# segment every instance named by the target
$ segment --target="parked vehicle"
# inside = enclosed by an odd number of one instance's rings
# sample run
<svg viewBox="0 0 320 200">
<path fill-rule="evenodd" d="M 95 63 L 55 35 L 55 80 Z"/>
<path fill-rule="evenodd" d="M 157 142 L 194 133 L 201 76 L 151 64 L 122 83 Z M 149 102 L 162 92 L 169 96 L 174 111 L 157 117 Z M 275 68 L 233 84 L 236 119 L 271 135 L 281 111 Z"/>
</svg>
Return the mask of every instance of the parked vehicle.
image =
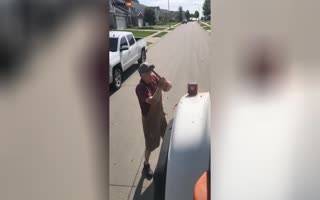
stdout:
<svg viewBox="0 0 320 200">
<path fill-rule="evenodd" d="M 137 38 L 130 32 L 114 31 L 110 31 L 109 34 L 109 82 L 115 89 L 119 89 L 121 87 L 123 79 L 123 73 L 132 66 L 135 62 L 141 63 L 146 60 L 147 45 L 146 41 L 142 38 Z"/>
<path fill-rule="evenodd" d="M 160 153 L 154 176 L 154 199 L 159 200 L 182 200 L 217 199 L 221 200 L 240 199 L 250 200 L 289 199 L 320 199 L 319 184 L 317 177 L 319 177 L 319 156 L 314 153 L 318 150 L 319 142 L 313 138 L 314 128 L 312 123 L 294 126 L 307 116 L 311 116 L 306 121 L 312 120 L 313 115 L 298 106 L 304 105 L 301 96 L 305 97 L 302 89 L 300 95 L 296 96 L 296 88 L 280 97 L 277 90 L 275 96 L 264 97 L 260 104 L 257 100 L 257 93 L 253 92 L 251 97 L 246 93 L 241 95 L 237 94 L 228 102 L 224 102 L 226 107 L 218 108 L 224 111 L 219 114 L 215 113 L 215 123 L 211 130 L 211 105 L 209 93 L 201 93 L 193 95 L 187 94 L 183 96 L 177 106 L 175 117 L 169 124 L 161 146 Z M 308 113 L 307 115 L 290 117 L 296 112 L 301 113 Z M 306 132 L 308 136 L 301 134 L 301 130 Z M 298 139 L 303 140 L 300 144 Z"/>
<path fill-rule="evenodd" d="M 187 24 L 187 20 L 183 20 L 182 23 L 183 24 Z"/>
</svg>

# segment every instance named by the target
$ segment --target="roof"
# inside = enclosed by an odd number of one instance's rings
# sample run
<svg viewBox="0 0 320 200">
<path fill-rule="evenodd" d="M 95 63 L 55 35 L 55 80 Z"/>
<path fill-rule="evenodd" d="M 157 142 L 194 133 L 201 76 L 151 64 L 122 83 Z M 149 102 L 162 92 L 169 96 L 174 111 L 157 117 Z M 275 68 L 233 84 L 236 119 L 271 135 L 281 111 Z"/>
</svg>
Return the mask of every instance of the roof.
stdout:
<svg viewBox="0 0 320 200">
<path fill-rule="evenodd" d="M 164 9 L 160 9 L 161 12 L 169 13 L 169 10 Z"/>
<path fill-rule="evenodd" d="M 140 4 L 136 2 L 132 1 L 131 14 L 132 12 L 132 14 L 137 16 L 141 11 L 142 15 L 144 15 L 144 11 L 147 6 L 146 6 L 142 4 Z M 121 7 L 121 8 L 122 9 L 127 11 L 128 13 L 129 11 L 130 10 L 126 7 Z M 115 1 L 125 3 L 125 0 L 112 0 Z M 119 8 L 120 8 L 120 7 L 119 6 L 115 6 Z"/>
<path fill-rule="evenodd" d="M 158 6 L 150 6 L 149 8 L 160 10 L 160 7 Z"/>
<path fill-rule="evenodd" d="M 144 15 L 145 8 L 148 6 L 145 6 L 145 5 L 134 2 L 133 3 L 132 7 L 135 9 L 135 13 L 138 15 L 141 11 L 142 15 Z"/>
<path fill-rule="evenodd" d="M 133 34 L 131 32 L 119 31 L 109 31 L 109 38 L 118 38 L 122 36 L 128 35 L 129 34 Z"/>
</svg>

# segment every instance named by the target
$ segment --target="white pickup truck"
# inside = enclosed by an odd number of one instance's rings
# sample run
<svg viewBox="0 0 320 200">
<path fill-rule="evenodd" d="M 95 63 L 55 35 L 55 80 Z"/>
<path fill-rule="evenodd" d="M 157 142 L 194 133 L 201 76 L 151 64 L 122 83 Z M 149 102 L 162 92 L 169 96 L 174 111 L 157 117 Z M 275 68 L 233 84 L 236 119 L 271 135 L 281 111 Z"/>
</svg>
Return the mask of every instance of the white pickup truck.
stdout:
<svg viewBox="0 0 320 200">
<path fill-rule="evenodd" d="M 124 71 L 125 71 L 138 61 L 139 64 L 145 61 L 146 59 L 147 46 L 146 41 L 142 38 L 136 38 L 131 32 L 115 31 L 110 31 L 109 34 L 109 74 L 109 83 L 116 89 L 120 89 L 122 82 L 122 75 Z"/>
</svg>

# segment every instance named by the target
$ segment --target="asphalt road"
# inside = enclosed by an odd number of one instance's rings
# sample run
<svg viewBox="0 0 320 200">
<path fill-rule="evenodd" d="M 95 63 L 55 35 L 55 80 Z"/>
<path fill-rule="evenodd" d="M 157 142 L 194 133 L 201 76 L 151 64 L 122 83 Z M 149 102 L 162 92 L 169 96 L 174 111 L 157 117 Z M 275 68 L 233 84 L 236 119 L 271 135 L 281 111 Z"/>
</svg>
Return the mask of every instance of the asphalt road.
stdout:
<svg viewBox="0 0 320 200">
<path fill-rule="evenodd" d="M 110 200 L 135 199 L 153 199 L 153 183 L 141 177 L 142 166 L 144 154 L 144 142 L 141 119 L 140 109 L 135 92 L 135 88 L 140 78 L 137 70 L 137 65 L 134 65 L 126 75 L 126 79 L 121 89 L 113 93 L 110 97 Z M 210 76 L 209 55 L 210 33 L 202 29 L 198 23 L 194 22 L 181 25 L 166 35 L 157 43 L 150 48 L 147 54 L 147 62 L 154 64 L 158 73 L 165 77 L 173 83 L 173 88 L 167 93 L 163 93 L 163 102 L 168 122 L 173 118 L 175 110 L 174 107 L 182 96 L 187 93 L 187 83 L 190 81 L 197 81 L 199 85 L 199 92 L 205 92 L 210 90 Z M 150 162 L 153 169 L 155 168 L 159 154 L 159 147 L 151 156 Z"/>
</svg>

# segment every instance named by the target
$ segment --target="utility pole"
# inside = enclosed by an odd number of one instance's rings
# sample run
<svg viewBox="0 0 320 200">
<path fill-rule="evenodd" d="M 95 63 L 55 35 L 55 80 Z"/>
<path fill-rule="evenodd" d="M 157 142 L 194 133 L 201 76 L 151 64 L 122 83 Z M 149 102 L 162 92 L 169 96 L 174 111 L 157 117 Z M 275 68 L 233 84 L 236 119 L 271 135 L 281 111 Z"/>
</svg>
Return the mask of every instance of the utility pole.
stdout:
<svg viewBox="0 0 320 200">
<path fill-rule="evenodd" d="M 170 11 L 169 0 L 168 1 L 168 7 L 169 17 L 168 21 L 169 25 L 168 23 L 169 26 L 169 30 L 170 28 L 170 21 L 171 15 Z"/>
<path fill-rule="evenodd" d="M 200 4 L 198 4 L 198 13 L 199 11 L 198 19 L 198 23 L 200 20 L 199 21 L 200 17 Z"/>
</svg>

